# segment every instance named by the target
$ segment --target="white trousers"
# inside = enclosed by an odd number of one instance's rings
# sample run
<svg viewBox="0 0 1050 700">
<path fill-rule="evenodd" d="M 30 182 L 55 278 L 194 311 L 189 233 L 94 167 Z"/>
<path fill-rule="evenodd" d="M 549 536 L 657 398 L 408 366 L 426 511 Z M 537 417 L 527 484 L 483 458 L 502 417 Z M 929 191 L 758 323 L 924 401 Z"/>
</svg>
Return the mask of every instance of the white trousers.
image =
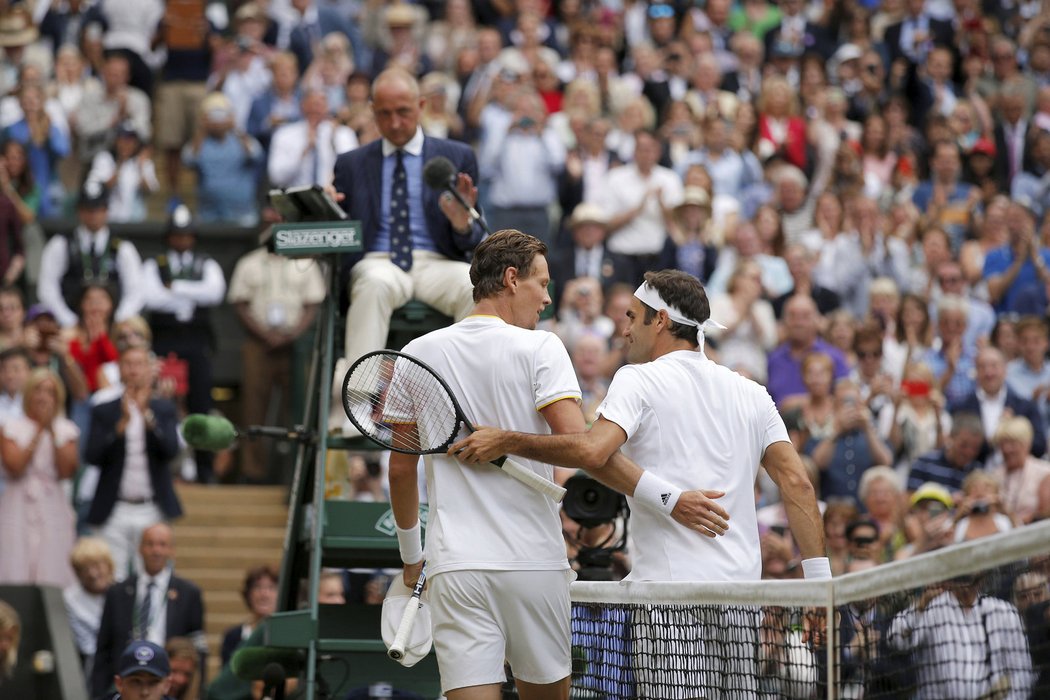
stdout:
<svg viewBox="0 0 1050 700">
<path fill-rule="evenodd" d="M 167 520 L 157 505 L 153 503 L 132 504 L 118 500 L 110 516 L 104 524 L 94 529 L 93 534 L 102 538 L 109 544 L 114 564 L 114 578 L 116 583 L 128 578 L 130 566 L 134 563 L 137 571 L 138 552 L 142 533 L 146 528 Z"/>
<path fill-rule="evenodd" d="M 413 251 L 413 267 L 407 273 L 389 261 L 388 253 L 370 253 L 352 267 L 351 276 L 350 305 L 346 324 L 345 345 L 345 363 L 340 363 L 342 371 L 336 373 L 340 382 L 347 366 L 362 355 L 385 347 L 393 311 L 413 299 L 422 302 L 459 321 L 473 309 L 472 286 L 469 277 L 469 264 L 451 260 L 437 253 L 422 251 Z"/>
</svg>

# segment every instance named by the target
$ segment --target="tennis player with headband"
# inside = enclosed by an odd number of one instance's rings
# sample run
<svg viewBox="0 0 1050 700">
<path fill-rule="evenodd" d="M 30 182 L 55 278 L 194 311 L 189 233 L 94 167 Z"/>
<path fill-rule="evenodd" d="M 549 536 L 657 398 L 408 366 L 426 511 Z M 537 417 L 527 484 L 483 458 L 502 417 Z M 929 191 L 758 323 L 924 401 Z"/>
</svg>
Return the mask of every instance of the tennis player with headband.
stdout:
<svg viewBox="0 0 1050 700">
<path fill-rule="evenodd" d="M 425 551 L 434 639 L 443 692 L 449 700 L 499 700 L 505 659 L 511 663 L 521 699 L 531 700 L 567 699 L 571 667 L 569 580 L 574 576 L 568 565 L 557 504 L 492 466 L 468 469 L 454 459 L 440 454 L 425 462 L 430 507 Z M 476 304 L 472 313 L 458 323 L 413 340 L 403 350 L 434 368 L 448 383 L 472 421 L 509 426 L 534 433 L 583 432 L 587 427 L 579 405 L 581 393 L 566 349 L 553 333 L 535 330 L 541 311 L 552 302 L 547 293 L 549 274 L 542 241 L 515 230 L 503 230 L 484 240 L 475 251 L 470 270 Z M 390 491 L 406 585 L 414 585 L 424 558 L 418 519 L 417 456 L 390 454 Z M 675 520 L 699 531 L 720 526 L 707 520 L 706 496 L 687 490 L 674 508 L 661 508 L 655 519 Z M 621 456 L 597 475 L 608 485 L 630 495 L 643 480 L 641 469 Z M 533 459 L 524 463 L 551 479 L 553 466 Z"/>
<path fill-rule="evenodd" d="M 631 498 L 633 537 L 631 580 L 666 581 L 733 581 L 760 580 L 762 571 L 761 550 L 753 489 L 760 462 L 780 488 L 792 533 L 800 549 L 806 578 L 831 578 L 824 545 L 822 523 L 813 487 L 776 408 L 765 388 L 708 359 L 701 350 L 711 309 L 701 282 L 682 271 L 647 272 L 632 301 L 626 333 L 629 364 L 616 372 L 594 423 L 587 433 L 548 436 L 483 428 L 452 445 L 448 453 L 472 464 L 508 453 L 556 465 L 581 466 L 596 476 L 618 449 L 645 470 Z M 723 517 L 729 526 L 710 530 L 707 539 L 660 516 L 659 510 L 673 509 L 683 489 L 700 489 L 708 498 L 712 518 Z"/>
</svg>

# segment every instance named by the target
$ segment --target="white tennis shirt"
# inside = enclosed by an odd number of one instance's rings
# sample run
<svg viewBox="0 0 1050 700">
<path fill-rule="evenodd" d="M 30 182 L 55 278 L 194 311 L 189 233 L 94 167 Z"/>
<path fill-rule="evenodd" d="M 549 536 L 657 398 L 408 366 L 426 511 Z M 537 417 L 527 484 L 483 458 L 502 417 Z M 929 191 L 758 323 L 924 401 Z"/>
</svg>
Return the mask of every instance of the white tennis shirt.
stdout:
<svg viewBox="0 0 1050 700">
<path fill-rule="evenodd" d="M 643 468 L 683 489 L 723 490 L 727 494 L 717 501 L 730 515 L 728 533 L 711 540 L 629 499 L 632 513 L 630 524 L 633 539 L 631 580 L 680 581 L 716 581 L 757 580 L 761 578 L 761 555 L 753 486 L 766 446 L 779 441 L 790 441 L 785 426 L 765 388 L 694 351 L 675 351 L 648 363 L 622 367 L 616 374 L 597 413 L 620 426 L 629 437 L 621 451 Z"/>
<path fill-rule="evenodd" d="M 427 469 L 429 512 L 425 542 L 428 576 L 454 570 L 557 570 L 569 568 L 557 504 L 491 465 L 467 465 L 443 455 L 434 455 Z M 567 350 L 553 333 L 515 327 L 494 316 L 470 316 L 455 324 L 412 341 L 402 350 L 428 364 L 447 382 L 472 424 L 547 435 L 551 431 L 538 410 L 561 399 L 579 400 L 581 393 Z M 554 475 L 550 465 L 521 458 L 513 459 L 550 480 Z"/>
</svg>

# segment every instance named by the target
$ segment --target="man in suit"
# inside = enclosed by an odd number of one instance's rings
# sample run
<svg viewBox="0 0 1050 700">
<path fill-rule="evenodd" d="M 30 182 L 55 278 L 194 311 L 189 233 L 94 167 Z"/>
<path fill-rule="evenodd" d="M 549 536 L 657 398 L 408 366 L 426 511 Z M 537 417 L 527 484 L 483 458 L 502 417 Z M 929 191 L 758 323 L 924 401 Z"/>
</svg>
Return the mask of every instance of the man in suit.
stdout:
<svg viewBox="0 0 1050 700">
<path fill-rule="evenodd" d="M 1022 398 L 1006 385 L 1006 363 L 1002 351 L 989 345 L 978 352 L 976 360 L 976 372 L 977 390 L 949 406 L 950 413 L 972 413 L 980 416 L 986 440 L 979 459 L 985 460 L 991 452 L 990 442 L 1002 418 L 1009 416 L 1023 416 L 1029 420 L 1033 428 L 1033 435 L 1030 451 L 1033 456 L 1042 457 L 1046 451 L 1046 427 L 1034 402 Z"/>
<path fill-rule="evenodd" d="M 1027 171 L 1035 171 L 1035 166 L 1029 146 L 1030 122 L 1025 116 L 1027 101 L 1026 87 L 1018 81 L 1012 81 L 1003 86 L 999 92 L 998 106 L 1002 119 L 996 121 L 994 132 L 996 151 L 993 173 L 1000 190 L 1004 192 L 1010 192 L 1013 182 L 1017 175 Z"/>
<path fill-rule="evenodd" d="M 781 22 L 764 34 L 765 54 L 769 57 L 775 44 L 782 50 L 789 48 L 795 56 L 814 51 L 826 60 L 832 56 L 837 46 L 828 36 L 824 28 L 807 20 L 804 11 L 804 4 L 802 0 L 782 0 L 779 4 L 782 14 Z"/>
<path fill-rule="evenodd" d="M 182 510 L 175 492 L 169 464 L 178 452 L 175 405 L 169 400 L 152 396 L 152 359 L 148 348 L 142 345 L 133 345 L 123 350 L 119 359 L 120 376 L 125 388 L 122 397 L 93 407 L 85 461 L 100 468 L 99 482 L 87 516 L 87 524 L 110 545 L 115 565 L 115 580 L 120 581 L 127 577 L 130 560 L 145 528 L 156 522 L 180 517 Z"/>
<path fill-rule="evenodd" d="M 372 86 L 372 109 L 382 138 L 336 158 L 333 185 L 347 215 L 361 222 L 365 256 L 355 259 L 349 272 L 350 304 L 346 326 L 345 358 L 337 365 L 335 385 L 340 386 L 347 364 L 365 353 L 385 347 L 391 312 L 415 298 L 458 320 L 474 307 L 468 260 L 484 231 L 450 195 L 427 187 L 422 176 L 424 164 L 438 156 L 449 159 L 457 172 L 455 187 L 472 204 L 477 201 L 477 161 L 469 146 L 424 135 L 419 123 L 423 102 L 416 79 L 402 69 L 392 68 L 378 75 Z"/>
<path fill-rule="evenodd" d="M 97 649 L 90 681 L 91 698 L 102 697 L 111 689 L 115 675 L 123 670 L 117 667 L 122 653 L 132 640 L 144 640 L 161 646 L 172 637 L 191 637 L 204 657 L 206 646 L 203 629 L 204 607 L 200 589 L 193 583 L 174 575 L 175 542 L 172 528 L 164 523 L 155 523 L 143 531 L 139 550 L 143 563 L 143 572 L 110 587 L 105 596 L 97 640 Z"/>
<path fill-rule="evenodd" d="M 568 283 L 573 279 L 581 277 L 592 277 L 599 281 L 604 292 L 615 283 L 628 283 L 632 279 L 630 261 L 624 257 L 607 250 L 604 243 L 607 232 L 608 217 L 602 208 L 595 204 L 583 203 L 576 206 L 567 222 L 571 238 L 551 256 L 550 269 L 554 290 L 552 295 L 559 303 Z"/>
<path fill-rule="evenodd" d="M 951 23 L 933 18 L 926 13 L 924 7 L 924 0 L 907 0 L 906 7 L 907 14 L 902 21 L 887 27 L 884 39 L 891 65 L 899 60 L 904 60 L 913 66 L 923 65 L 931 48 L 935 46 L 951 46 L 954 38 L 954 30 Z"/>
<path fill-rule="evenodd" d="M 343 18 L 335 9 L 321 6 L 314 0 L 291 0 L 292 11 L 290 15 L 295 17 L 295 24 L 291 28 L 288 35 L 288 48 L 297 57 L 300 74 L 306 71 L 320 47 L 321 40 L 330 33 L 340 33 L 348 37 L 353 52 L 354 64 L 361 69 L 368 69 L 371 59 L 367 46 L 355 23 Z"/>
</svg>

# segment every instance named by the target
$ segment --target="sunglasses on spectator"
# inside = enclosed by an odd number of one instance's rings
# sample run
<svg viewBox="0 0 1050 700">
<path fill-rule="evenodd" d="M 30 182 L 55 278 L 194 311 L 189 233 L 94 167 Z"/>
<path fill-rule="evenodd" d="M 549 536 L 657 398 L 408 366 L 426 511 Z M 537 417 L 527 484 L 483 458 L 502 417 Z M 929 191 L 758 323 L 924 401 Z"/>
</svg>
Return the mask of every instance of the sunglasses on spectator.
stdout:
<svg viewBox="0 0 1050 700">
<path fill-rule="evenodd" d="M 869 536 L 870 537 L 858 536 L 850 539 L 851 544 L 858 546 L 868 546 L 877 542 L 877 537 Z"/>
<path fill-rule="evenodd" d="M 673 18 L 675 15 L 674 7 L 666 4 L 656 4 L 650 6 L 648 10 L 649 17 L 655 19 L 660 19 Z"/>
<path fill-rule="evenodd" d="M 882 351 L 880 350 L 878 351 L 858 351 L 857 354 L 858 359 L 873 359 L 882 357 Z"/>
</svg>

